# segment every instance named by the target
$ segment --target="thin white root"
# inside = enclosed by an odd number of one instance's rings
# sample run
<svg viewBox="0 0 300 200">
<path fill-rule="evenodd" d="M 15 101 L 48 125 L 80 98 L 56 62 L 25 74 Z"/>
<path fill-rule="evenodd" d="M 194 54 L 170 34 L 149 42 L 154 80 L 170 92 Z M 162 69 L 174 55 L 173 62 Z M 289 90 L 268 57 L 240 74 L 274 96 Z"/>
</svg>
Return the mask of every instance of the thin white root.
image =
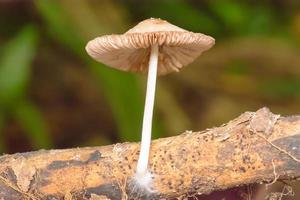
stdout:
<svg viewBox="0 0 300 200">
<path fill-rule="evenodd" d="M 274 178 L 273 181 L 265 185 L 267 186 L 267 187 L 272 185 L 278 180 L 279 176 L 276 172 L 276 166 L 274 162 L 274 159 L 272 159 L 272 163 L 273 169 Z"/>
</svg>

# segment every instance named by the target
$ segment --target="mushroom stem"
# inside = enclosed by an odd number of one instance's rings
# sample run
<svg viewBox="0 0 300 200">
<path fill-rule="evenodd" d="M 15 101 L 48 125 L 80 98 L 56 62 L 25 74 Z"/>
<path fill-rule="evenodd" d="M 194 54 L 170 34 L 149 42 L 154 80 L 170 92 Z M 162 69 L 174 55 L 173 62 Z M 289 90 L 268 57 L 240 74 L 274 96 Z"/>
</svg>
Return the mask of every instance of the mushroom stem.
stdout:
<svg viewBox="0 0 300 200">
<path fill-rule="evenodd" d="M 148 74 L 147 86 L 143 120 L 142 133 L 140 152 L 138 162 L 137 164 L 136 175 L 141 178 L 147 174 L 148 163 L 149 155 L 151 140 L 152 120 L 154 103 L 155 93 L 156 83 L 157 71 L 158 57 L 159 49 L 157 44 L 155 44 L 151 46 L 151 52 L 149 61 Z"/>
</svg>

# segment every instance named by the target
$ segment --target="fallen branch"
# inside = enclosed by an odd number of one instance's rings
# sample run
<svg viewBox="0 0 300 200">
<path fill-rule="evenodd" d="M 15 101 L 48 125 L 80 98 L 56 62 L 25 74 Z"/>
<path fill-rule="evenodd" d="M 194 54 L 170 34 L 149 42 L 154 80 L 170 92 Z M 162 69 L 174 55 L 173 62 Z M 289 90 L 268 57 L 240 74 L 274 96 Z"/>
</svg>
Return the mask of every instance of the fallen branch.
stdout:
<svg viewBox="0 0 300 200">
<path fill-rule="evenodd" d="M 142 187 L 134 182 L 134 174 L 139 152 L 139 143 L 126 143 L 100 147 L 79 148 L 62 150 L 42 150 L 34 152 L 0 156 L 0 199 L 132 199 L 163 199 L 183 197 L 200 194 L 207 194 L 211 192 L 254 183 L 272 183 L 278 180 L 295 180 L 300 178 L 300 116 L 281 117 L 270 112 L 266 107 L 255 112 L 247 112 L 226 124 L 219 127 L 197 132 L 188 131 L 178 136 L 154 140 L 151 147 L 150 164 L 149 164 L 152 175 L 152 185 Z"/>
</svg>

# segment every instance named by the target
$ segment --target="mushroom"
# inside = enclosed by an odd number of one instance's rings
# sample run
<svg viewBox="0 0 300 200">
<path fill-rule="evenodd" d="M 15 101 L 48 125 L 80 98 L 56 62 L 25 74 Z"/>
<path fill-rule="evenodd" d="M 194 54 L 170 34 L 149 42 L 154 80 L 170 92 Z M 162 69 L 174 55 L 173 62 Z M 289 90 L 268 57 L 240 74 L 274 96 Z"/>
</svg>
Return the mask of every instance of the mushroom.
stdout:
<svg viewBox="0 0 300 200">
<path fill-rule="evenodd" d="M 95 38 L 87 43 L 86 50 L 89 55 L 96 60 L 119 70 L 135 72 L 148 72 L 147 86 L 143 122 L 140 152 L 135 175 L 136 180 L 142 185 L 148 185 L 151 178 L 148 168 L 148 163 L 151 139 L 152 119 L 157 75 L 164 75 L 173 72 L 177 72 L 195 59 L 203 52 L 214 46 L 214 40 L 212 37 L 199 33 L 190 32 L 167 22 L 164 20 L 151 18 L 141 22 L 124 34 L 118 35 L 107 35 Z"/>
</svg>

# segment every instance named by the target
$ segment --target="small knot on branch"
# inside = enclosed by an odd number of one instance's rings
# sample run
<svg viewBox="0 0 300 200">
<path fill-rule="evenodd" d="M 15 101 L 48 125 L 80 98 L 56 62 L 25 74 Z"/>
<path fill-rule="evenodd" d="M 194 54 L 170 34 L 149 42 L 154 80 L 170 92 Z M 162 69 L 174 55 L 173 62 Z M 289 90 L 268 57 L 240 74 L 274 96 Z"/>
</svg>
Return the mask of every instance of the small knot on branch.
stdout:
<svg viewBox="0 0 300 200">
<path fill-rule="evenodd" d="M 267 107 L 264 107 L 255 112 L 251 119 L 249 124 L 250 128 L 250 130 L 257 133 L 261 133 L 265 134 L 266 137 L 269 137 L 271 134 L 273 130 L 273 128 L 275 124 L 280 117 L 280 115 L 273 114 Z"/>
</svg>

